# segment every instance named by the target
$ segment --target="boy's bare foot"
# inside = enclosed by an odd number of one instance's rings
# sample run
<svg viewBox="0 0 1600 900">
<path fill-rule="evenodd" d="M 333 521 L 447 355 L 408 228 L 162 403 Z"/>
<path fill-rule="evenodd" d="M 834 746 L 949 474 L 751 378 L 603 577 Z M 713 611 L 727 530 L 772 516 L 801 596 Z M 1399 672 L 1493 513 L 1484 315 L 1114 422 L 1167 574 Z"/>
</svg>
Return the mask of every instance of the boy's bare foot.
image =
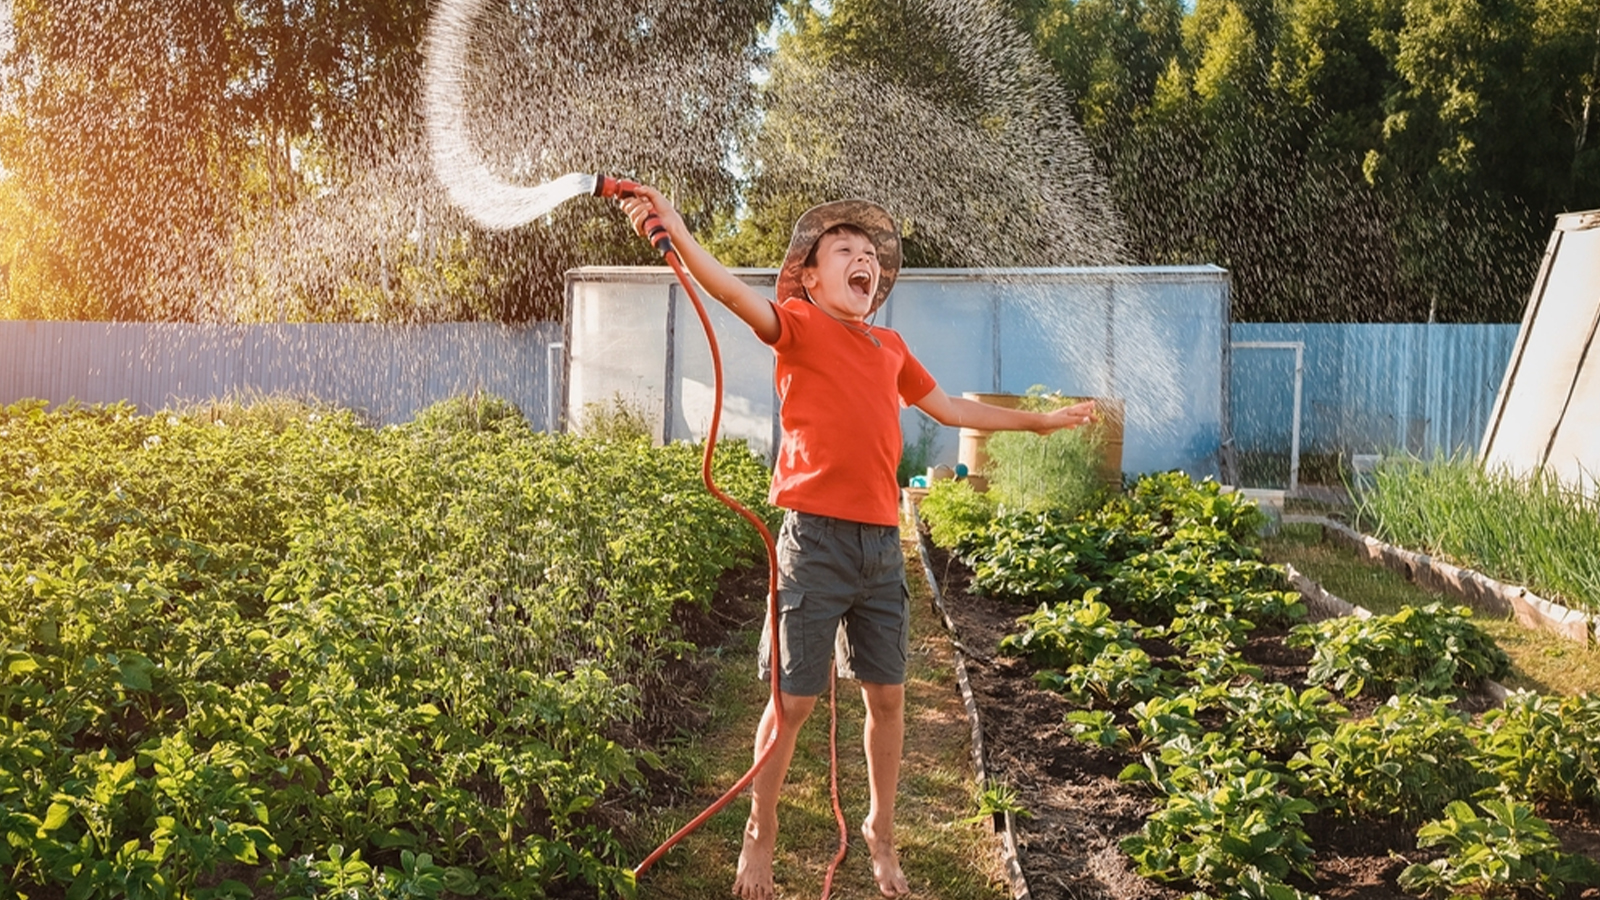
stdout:
<svg viewBox="0 0 1600 900">
<path fill-rule="evenodd" d="M 874 877 L 883 896 L 891 898 L 909 896 L 911 892 L 908 881 L 901 868 L 892 836 L 885 840 L 880 841 L 869 823 L 863 823 L 861 830 L 870 854 Z"/>
<path fill-rule="evenodd" d="M 743 900 L 775 900 L 775 889 L 773 873 L 773 862 L 775 850 L 775 835 L 769 831 L 764 836 L 753 822 L 747 822 L 732 895 Z"/>
</svg>

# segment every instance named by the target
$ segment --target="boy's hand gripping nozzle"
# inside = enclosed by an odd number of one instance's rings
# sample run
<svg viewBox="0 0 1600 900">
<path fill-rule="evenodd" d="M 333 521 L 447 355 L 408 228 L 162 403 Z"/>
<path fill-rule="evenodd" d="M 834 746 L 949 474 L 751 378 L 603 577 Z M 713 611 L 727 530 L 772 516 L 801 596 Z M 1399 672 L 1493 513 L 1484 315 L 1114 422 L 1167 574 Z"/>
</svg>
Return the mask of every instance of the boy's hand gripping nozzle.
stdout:
<svg viewBox="0 0 1600 900">
<path fill-rule="evenodd" d="M 640 183 L 603 174 L 595 174 L 594 196 L 616 199 L 622 199 L 636 195 L 640 187 Z M 669 235 L 656 212 L 652 212 L 645 219 L 642 226 L 644 235 L 656 249 L 665 256 L 675 252 Z"/>
</svg>

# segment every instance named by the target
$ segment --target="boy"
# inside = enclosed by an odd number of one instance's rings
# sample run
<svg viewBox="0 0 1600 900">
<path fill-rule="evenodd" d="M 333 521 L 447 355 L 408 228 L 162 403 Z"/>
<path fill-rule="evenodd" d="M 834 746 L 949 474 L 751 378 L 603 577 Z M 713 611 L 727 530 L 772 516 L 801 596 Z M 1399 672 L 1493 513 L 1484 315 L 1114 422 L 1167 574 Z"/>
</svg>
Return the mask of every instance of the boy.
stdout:
<svg viewBox="0 0 1600 900">
<path fill-rule="evenodd" d="M 893 331 L 869 324 L 897 277 L 902 255 L 896 222 L 881 207 L 863 200 L 843 200 L 814 207 L 799 218 L 777 281 L 776 303 L 747 285 L 698 245 L 671 204 L 656 190 L 646 187 L 622 204 L 639 233 L 648 214 L 655 211 L 685 265 L 706 292 L 730 309 L 775 351 L 782 438 L 768 499 L 787 511 L 778 538 L 780 692 L 770 700 L 755 735 L 757 755 L 774 738 L 775 704 L 781 703 L 784 725 L 771 758 L 755 778 L 733 893 L 743 900 L 774 900 L 773 868 L 779 792 L 794 752 L 797 732 L 825 687 L 837 643 L 837 674 L 860 681 L 865 708 L 864 738 L 871 804 L 861 828 L 878 888 L 886 898 L 911 893 L 894 844 L 893 819 L 904 732 L 904 683 L 909 640 L 909 605 L 899 533 L 897 468 L 901 449 L 899 405 L 915 405 L 944 425 L 989 430 L 1029 430 L 1044 434 L 1092 421 L 1092 401 L 1041 413 L 1008 410 L 946 395 Z M 773 635 L 763 629 L 762 678 L 769 678 Z"/>
</svg>

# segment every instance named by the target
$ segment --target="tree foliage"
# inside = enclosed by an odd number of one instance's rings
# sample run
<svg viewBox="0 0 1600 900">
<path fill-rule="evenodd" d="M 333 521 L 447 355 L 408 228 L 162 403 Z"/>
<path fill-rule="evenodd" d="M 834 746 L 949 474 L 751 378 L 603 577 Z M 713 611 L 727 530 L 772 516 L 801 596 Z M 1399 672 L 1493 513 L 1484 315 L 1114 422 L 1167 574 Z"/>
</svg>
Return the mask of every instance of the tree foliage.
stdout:
<svg viewBox="0 0 1600 900">
<path fill-rule="evenodd" d="M 487 0 L 472 112 L 485 162 L 509 180 L 533 183 L 570 171 L 613 171 L 665 185 L 714 249 L 732 264 L 776 265 L 796 215 L 814 202 L 850 194 L 875 197 L 903 220 L 908 265 L 1221 264 L 1233 273 L 1235 319 L 1496 321 L 1516 318 L 1554 214 L 1600 206 L 1600 11 L 1591 0 L 1055 0 L 729 0 L 710 6 L 653 0 L 600 5 Z M 604 203 L 576 200 L 535 225 L 504 233 L 482 232 L 449 206 L 428 165 L 418 100 L 429 6 L 424 0 L 11 0 L 10 28 L 0 40 L 0 313 L 11 317 L 405 321 L 558 317 L 563 271 L 585 263 L 650 263 L 654 256 Z"/>
<path fill-rule="evenodd" d="M 428 166 L 419 106 L 422 50 L 430 6 L 425 0 L 132 0 L 16 0 L 0 84 L 0 272 L 0 313 L 98 319 L 352 320 L 527 319 L 559 315 L 561 271 L 581 262 L 641 262 L 649 259 L 614 213 L 595 229 L 596 203 L 559 214 L 559 227 L 484 234 L 450 209 Z M 749 109 L 747 71 L 759 25 L 772 14 L 769 0 L 732 0 L 709 12 L 664 2 L 602 6 L 490 0 L 482 92 L 489 127 L 514 131 L 505 178 L 537 181 L 567 171 L 620 171 L 672 184 L 693 207 L 731 205 L 734 190 L 722 160 L 727 131 Z M 588 103 L 589 94 L 616 97 L 612 103 Z"/>
<path fill-rule="evenodd" d="M 774 265 L 781 260 L 792 222 L 808 205 L 842 196 L 873 197 L 901 220 L 907 266 L 1047 266 L 1109 264 L 1124 260 L 1120 222 L 1060 83 L 1032 48 L 1011 9 L 996 0 L 838 0 L 822 10 L 806 2 L 787 2 L 774 36 L 775 50 L 763 84 L 761 118 L 742 146 L 751 172 L 741 220 L 725 220 L 712 246 L 739 264 Z"/>
<path fill-rule="evenodd" d="M 1114 197 L 1128 221 L 1135 255 L 1150 263 L 1215 262 L 1233 271 L 1236 318 L 1393 321 L 1513 320 L 1521 310 L 1553 215 L 1600 204 L 1591 118 L 1600 63 L 1600 13 L 1589 3 L 1551 0 L 1200 0 L 1185 14 L 1163 0 L 1040 0 L 1028 11 L 1037 43 L 1075 95 L 1075 108 L 1110 175 Z"/>
</svg>

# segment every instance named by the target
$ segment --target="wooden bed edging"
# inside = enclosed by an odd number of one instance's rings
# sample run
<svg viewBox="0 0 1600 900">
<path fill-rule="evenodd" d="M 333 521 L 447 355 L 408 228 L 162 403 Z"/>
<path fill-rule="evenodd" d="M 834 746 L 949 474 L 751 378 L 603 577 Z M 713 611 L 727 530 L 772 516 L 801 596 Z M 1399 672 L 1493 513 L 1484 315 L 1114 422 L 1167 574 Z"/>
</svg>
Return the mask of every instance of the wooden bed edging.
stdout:
<svg viewBox="0 0 1600 900">
<path fill-rule="evenodd" d="M 1539 597 L 1524 587 L 1506 584 L 1474 570 L 1458 567 L 1442 560 L 1391 545 L 1356 531 L 1340 522 L 1320 516 L 1286 515 L 1283 524 L 1313 524 L 1321 526 L 1325 539 L 1349 548 L 1369 561 L 1382 564 L 1424 588 L 1456 597 L 1472 608 L 1492 615 L 1513 616 L 1526 627 L 1550 632 L 1572 641 L 1586 644 L 1596 641 L 1600 618 Z"/>
<path fill-rule="evenodd" d="M 916 535 L 919 559 L 931 591 L 934 608 L 951 639 L 956 674 L 971 728 L 971 749 L 977 782 L 981 788 L 988 780 L 982 728 L 976 699 L 970 682 L 960 639 L 946 610 L 932 564 L 917 508 L 907 496 L 903 504 Z M 1003 816 L 995 815 L 994 829 L 1001 842 L 1002 858 L 1013 900 L 1031 900 L 1031 893 L 1021 867 L 1013 813 L 1007 810 Z"/>
</svg>

